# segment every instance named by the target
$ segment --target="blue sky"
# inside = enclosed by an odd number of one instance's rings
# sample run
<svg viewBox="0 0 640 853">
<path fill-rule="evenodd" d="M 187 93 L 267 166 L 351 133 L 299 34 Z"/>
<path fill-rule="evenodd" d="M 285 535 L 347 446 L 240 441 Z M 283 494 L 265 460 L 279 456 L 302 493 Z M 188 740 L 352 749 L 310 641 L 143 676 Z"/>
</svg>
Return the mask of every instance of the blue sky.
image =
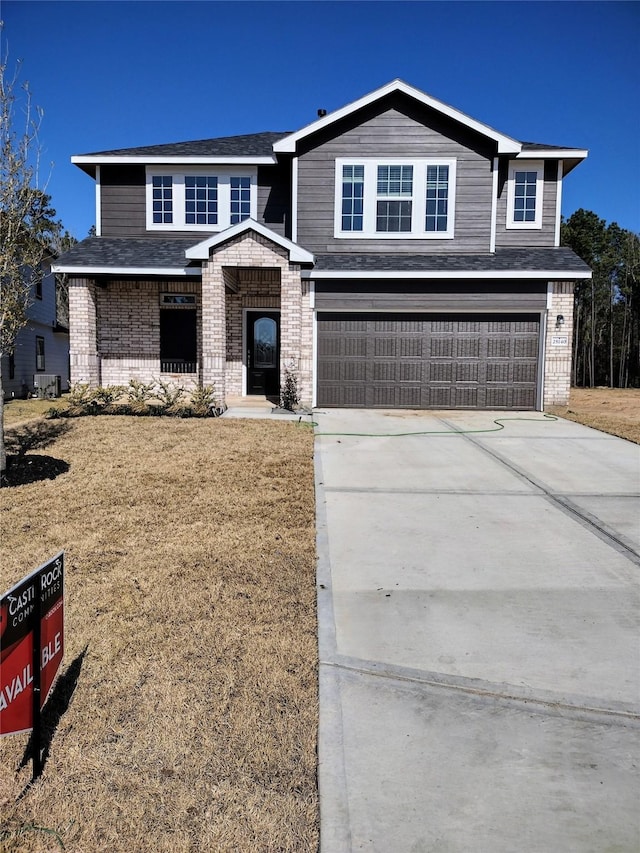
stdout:
<svg viewBox="0 0 640 853">
<path fill-rule="evenodd" d="M 331 111 L 398 77 L 516 139 L 589 149 L 589 158 L 564 181 L 563 213 L 566 217 L 581 206 L 634 231 L 640 231 L 640 62 L 640 2 L 320 2 L 171 2 L 114 0 L 107 2 L 34 2 L 30 0 L 1 0 L 0 16 L 4 21 L 3 46 L 12 61 L 22 59 L 21 81 L 29 81 L 36 102 L 45 112 L 40 135 L 45 161 L 54 163 L 47 189 L 65 226 L 81 240 L 95 219 L 93 181 L 69 162 L 70 155 L 116 148 L 273 130 L 296 130 L 314 120 L 319 107 Z"/>
</svg>

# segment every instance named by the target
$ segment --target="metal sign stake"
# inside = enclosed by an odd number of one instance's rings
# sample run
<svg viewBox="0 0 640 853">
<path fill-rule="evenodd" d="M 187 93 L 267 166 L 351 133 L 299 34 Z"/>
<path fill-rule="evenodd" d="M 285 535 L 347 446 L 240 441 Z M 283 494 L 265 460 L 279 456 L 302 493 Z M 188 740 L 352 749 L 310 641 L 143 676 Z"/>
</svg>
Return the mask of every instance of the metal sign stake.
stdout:
<svg viewBox="0 0 640 853">
<path fill-rule="evenodd" d="M 33 723 L 32 734 L 32 781 L 35 782 L 42 772 L 41 735 L 41 711 L 40 707 L 41 691 L 41 603 L 40 576 L 36 578 L 35 612 L 35 619 L 33 627 L 33 635 L 32 675 L 33 679 L 32 702 Z"/>
</svg>

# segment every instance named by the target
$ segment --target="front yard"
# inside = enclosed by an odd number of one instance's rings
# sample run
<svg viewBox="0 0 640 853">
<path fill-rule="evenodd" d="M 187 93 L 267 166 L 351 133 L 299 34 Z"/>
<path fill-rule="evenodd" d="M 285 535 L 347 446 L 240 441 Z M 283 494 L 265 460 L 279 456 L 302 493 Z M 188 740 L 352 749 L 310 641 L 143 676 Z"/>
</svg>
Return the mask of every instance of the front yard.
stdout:
<svg viewBox="0 0 640 853">
<path fill-rule="evenodd" d="M 59 433 L 48 447 L 32 450 L 32 483 L 0 489 L 0 591 L 59 550 L 66 551 L 66 652 L 59 686 L 48 704 L 49 754 L 41 780 L 18 800 L 30 777 L 30 766 L 21 766 L 28 737 L 14 736 L 0 740 L 0 850 L 5 851 L 137 851 L 310 851 L 318 849 L 318 809 L 316 784 L 317 654 L 315 603 L 315 547 L 312 431 L 292 423 L 106 416 L 43 422 Z M 58 473 L 55 479 L 37 480 L 38 471 Z"/>
</svg>

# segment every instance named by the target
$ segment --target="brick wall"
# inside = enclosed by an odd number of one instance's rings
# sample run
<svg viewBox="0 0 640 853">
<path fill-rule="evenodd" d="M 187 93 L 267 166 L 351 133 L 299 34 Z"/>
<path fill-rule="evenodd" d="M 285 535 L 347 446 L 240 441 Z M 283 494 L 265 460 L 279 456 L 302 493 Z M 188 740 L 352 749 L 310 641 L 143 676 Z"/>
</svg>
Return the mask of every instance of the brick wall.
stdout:
<svg viewBox="0 0 640 853">
<path fill-rule="evenodd" d="M 572 358 L 574 291 L 574 282 L 551 282 L 551 289 L 550 307 L 547 312 L 547 323 L 545 343 L 544 388 L 543 408 L 554 405 L 567 405 L 569 400 Z M 556 319 L 558 315 L 564 316 L 564 323 L 559 327 Z"/>
<path fill-rule="evenodd" d="M 301 399 L 310 403 L 312 394 L 312 313 L 310 307 L 308 285 L 301 282 L 299 265 L 290 263 L 287 250 L 254 232 L 241 234 L 213 252 L 208 262 L 203 265 L 203 374 L 205 382 L 213 382 L 221 399 L 227 394 L 240 394 L 242 390 L 242 374 L 243 308 L 281 308 L 281 376 L 286 368 L 296 371 Z M 225 292 L 225 281 L 238 293 Z M 209 352 L 213 353 L 211 359 L 206 358 Z"/>
<path fill-rule="evenodd" d="M 72 384 L 77 382 L 88 383 L 94 386 L 100 384 L 100 376 L 96 334 L 96 286 L 92 280 L 85 278 L 69 278 L 69 285 L 70 355 L 70 380 Z"/>
<path fill-rule="evenodd" d="M 198 296 L 198 360 L 200 367 L 197 374 L 162 374 L 162 378 L 185 385 L 202 377 L 203 383 L 214 385 L 217 399 L 222 402 L 228 394 L 242 394 L 244 323 L 244 309 L 279 309 L 281 313 L 281 376 L 286 368 L 295 371 L 302 401 L 310 404 L 312 396 L 313 327 L 309 283 L 300 281 L 300 265 L 289 263 L 287 250 L 252 232 L 242 234 L 214 251 L 209 261 L 203 264 L 202 282 L 191 280 L 112 280 L 104 287 L 97 287 L 91 279 L 70 279 L 71 352 L 72 380 L 104 385 L 125 384 L 132 378 L 147 382 L 160 378 L 160 296 L 161 292 L 194 293 Z"/>
</svg>

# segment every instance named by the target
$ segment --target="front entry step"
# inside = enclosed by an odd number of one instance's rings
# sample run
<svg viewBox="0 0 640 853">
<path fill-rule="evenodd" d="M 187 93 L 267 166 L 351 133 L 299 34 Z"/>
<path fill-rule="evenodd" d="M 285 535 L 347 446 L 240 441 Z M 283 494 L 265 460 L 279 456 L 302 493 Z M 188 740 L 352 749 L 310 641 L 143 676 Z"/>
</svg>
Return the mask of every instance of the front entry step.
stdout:
<svg viewBox="0 0 640 853">
<path fill-rule="evenodd" d="M 227 396 L 226 401 L 227 408 L 234 408 L 259 409 L 263 408 L 270 411 L 275 404 L 263 395 L 250 395 L 248 396 Z"/>
</svg>

